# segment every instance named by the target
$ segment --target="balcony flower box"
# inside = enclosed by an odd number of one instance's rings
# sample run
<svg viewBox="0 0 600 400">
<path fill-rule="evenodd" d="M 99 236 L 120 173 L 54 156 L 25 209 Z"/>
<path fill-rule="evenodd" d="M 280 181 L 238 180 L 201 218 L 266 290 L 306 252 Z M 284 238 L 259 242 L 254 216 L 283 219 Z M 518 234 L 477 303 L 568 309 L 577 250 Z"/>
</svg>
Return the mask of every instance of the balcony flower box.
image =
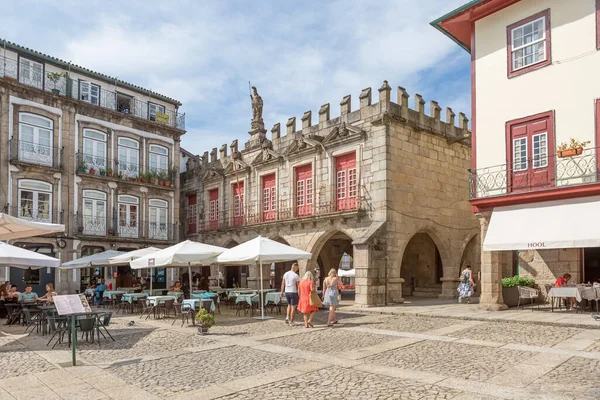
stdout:
<svg viewBox="0 0 600 400">
<path fill-rule="evenodd" d="M 561 158 L 572 157 L 577 155 L 581 155 L 583 151 L 583 147 L 580 147 L 572 149 L 562 150 L 557 151 L 557 157 Z"/>
</svg>

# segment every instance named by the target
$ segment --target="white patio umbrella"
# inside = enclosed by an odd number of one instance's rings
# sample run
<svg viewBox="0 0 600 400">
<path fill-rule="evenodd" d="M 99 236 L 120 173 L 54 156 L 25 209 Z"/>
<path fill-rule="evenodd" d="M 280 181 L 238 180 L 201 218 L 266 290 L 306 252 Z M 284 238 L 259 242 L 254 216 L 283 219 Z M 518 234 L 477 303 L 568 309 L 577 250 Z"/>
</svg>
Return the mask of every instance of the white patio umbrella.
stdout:
<svg viewBox="0 0 600 400">
<path fill-rule="evenodd" d="M 246 265 L 252 263 L 258 262 L 260 266 L 260 292 L 261 319 L 265 319 L 264 315 L 263 286 L 263 272 L 262 263 L 272 263 L 292 261 L 311 258 L 312 254 L 278 242 L 259 236 L 258 237 L 225 251 L 217 257 L 217 262 L 223 264 Z"/>
<path fill-rule="evenodd" d="M 113 257 L 110 257 L 109 260 L 110 265 L 128 265 L 132 261 L 145 256 L 161 250 L 161 249 L 153 247 L 146 247 L 148 248 L 143 248 L 124 253 Z"/>
<path fill-rule="evenodd" d="M 355 269 L 346 270 L 340 269 L 338 271 L 338 276 L 341 277 L 355 277 Z"/>
<path fill-rule="evenodd" d="M 124 254 L 124 252 L 112 250 L 108 250 L 103 252 L 84 257 L 67 262 L 62 264 L 61 269 L 67 270 L 80 269 L 92 267 L 97 266 L 110 266 L 110 258 L 120 255 Z"/>
<path fill-rule="evenodd" d="M 0 240 L 7 240 L 32 237 L 52 233 L 63 233 L 65 230 L 65 226 L 61 224 L 55 224 L 30 221 L 11 216 L 4 213 L 0 213 Z"/>
<path fill-rule="evenodd" d="M 15 246 L 0 242 L 0 264 L 2 264 L 23 269 L 29 269 L 27 268 L 37 269 L 49 267 L 54 268 L 59 267 L 61 263 L 58 259 Z"/>
<path fill-rule="evenodd" d="M 191 265 L 201 265 L 214 262 L 215 257 L 227 249 L 221 247 L 209 245 L 197 242 L 187 240 L 180 243 L 139 258 L 130 262 L 131 268 L 135 269 L 165 267 L 188 267 L 189 281 L 190 291 L 192 288 Z"/>
</svg>

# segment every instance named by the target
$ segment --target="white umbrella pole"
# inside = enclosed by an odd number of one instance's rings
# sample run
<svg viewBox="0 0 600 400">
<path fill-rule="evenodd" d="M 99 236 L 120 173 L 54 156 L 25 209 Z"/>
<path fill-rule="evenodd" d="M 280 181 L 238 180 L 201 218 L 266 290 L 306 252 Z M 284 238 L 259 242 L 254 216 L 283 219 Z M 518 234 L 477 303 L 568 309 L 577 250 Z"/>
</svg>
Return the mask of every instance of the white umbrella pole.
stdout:
<svg viewBox="0 0 600 400">
<path fill-rule="evenodd" d="M 152 292 L 153 287 L 152 274 L 153 276 L 152 272 L 153 272 L 152 268 L 150 268 L 150 296 L 154 295 L 153 294 L 153 290 Z"/>
<path fill-rule="evenodd" d="M 192 281 L 191 264 L 190 262 L 188 265 L 188 273 L 189 285 L 190 299 L 193 292 L 192 285 Z"/>
<path fill-rule="evenodd" d="M 264 310 L 263 291 L 263 270 L 262 259 L 261 257 L 259 262 L 260 264 L 260 294 L 259 294 L 261 310 L 261 318 L 264 319 Z"/>
</svg>

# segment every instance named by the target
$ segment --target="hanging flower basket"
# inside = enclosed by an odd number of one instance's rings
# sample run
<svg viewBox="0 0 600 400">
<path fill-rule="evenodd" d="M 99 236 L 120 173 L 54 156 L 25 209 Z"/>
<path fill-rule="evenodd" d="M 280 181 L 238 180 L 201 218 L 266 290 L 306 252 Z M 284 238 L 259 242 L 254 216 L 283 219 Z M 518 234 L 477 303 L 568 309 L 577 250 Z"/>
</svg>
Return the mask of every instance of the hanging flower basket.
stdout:
<svg viewBox="0 0 600 400">
<path fill-rule="evenodd" d="M 571 138 L 569 142 L 564 142 L 560 144 L 557 148 L 557 157 L 559 158 L 572 157 L 577 155 L 581 155 L 584 147 L 591 143 L 591 141 L 585 141 L 581 142 Z"/>
<path fill-rule="evenodd" d="M 581 155 L 583 151 L 583 147 L 578 147 L 578 148 L 562 150 L 557 151 L 557 156 L 560 158 L 572 157 L 577 155 Z"/>
</svg>

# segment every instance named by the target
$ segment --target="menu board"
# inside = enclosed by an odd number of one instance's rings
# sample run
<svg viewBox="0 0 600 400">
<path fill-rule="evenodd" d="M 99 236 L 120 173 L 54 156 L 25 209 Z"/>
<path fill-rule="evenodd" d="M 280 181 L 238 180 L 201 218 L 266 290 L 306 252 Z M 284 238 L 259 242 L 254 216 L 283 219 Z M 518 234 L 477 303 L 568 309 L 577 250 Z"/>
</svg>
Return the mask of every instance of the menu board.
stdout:
<svg viewBox="0 0 600 400">
<path fill-rule="evenodd" d="M 91 307 L 85 295 L 81 294 L 76 294 L 72 295 L 59 295 L 53 297 L 54 302 L 58 315 L 64 315 L 86 313 L 91 313 L 92 311 Z"/>
</svg>

